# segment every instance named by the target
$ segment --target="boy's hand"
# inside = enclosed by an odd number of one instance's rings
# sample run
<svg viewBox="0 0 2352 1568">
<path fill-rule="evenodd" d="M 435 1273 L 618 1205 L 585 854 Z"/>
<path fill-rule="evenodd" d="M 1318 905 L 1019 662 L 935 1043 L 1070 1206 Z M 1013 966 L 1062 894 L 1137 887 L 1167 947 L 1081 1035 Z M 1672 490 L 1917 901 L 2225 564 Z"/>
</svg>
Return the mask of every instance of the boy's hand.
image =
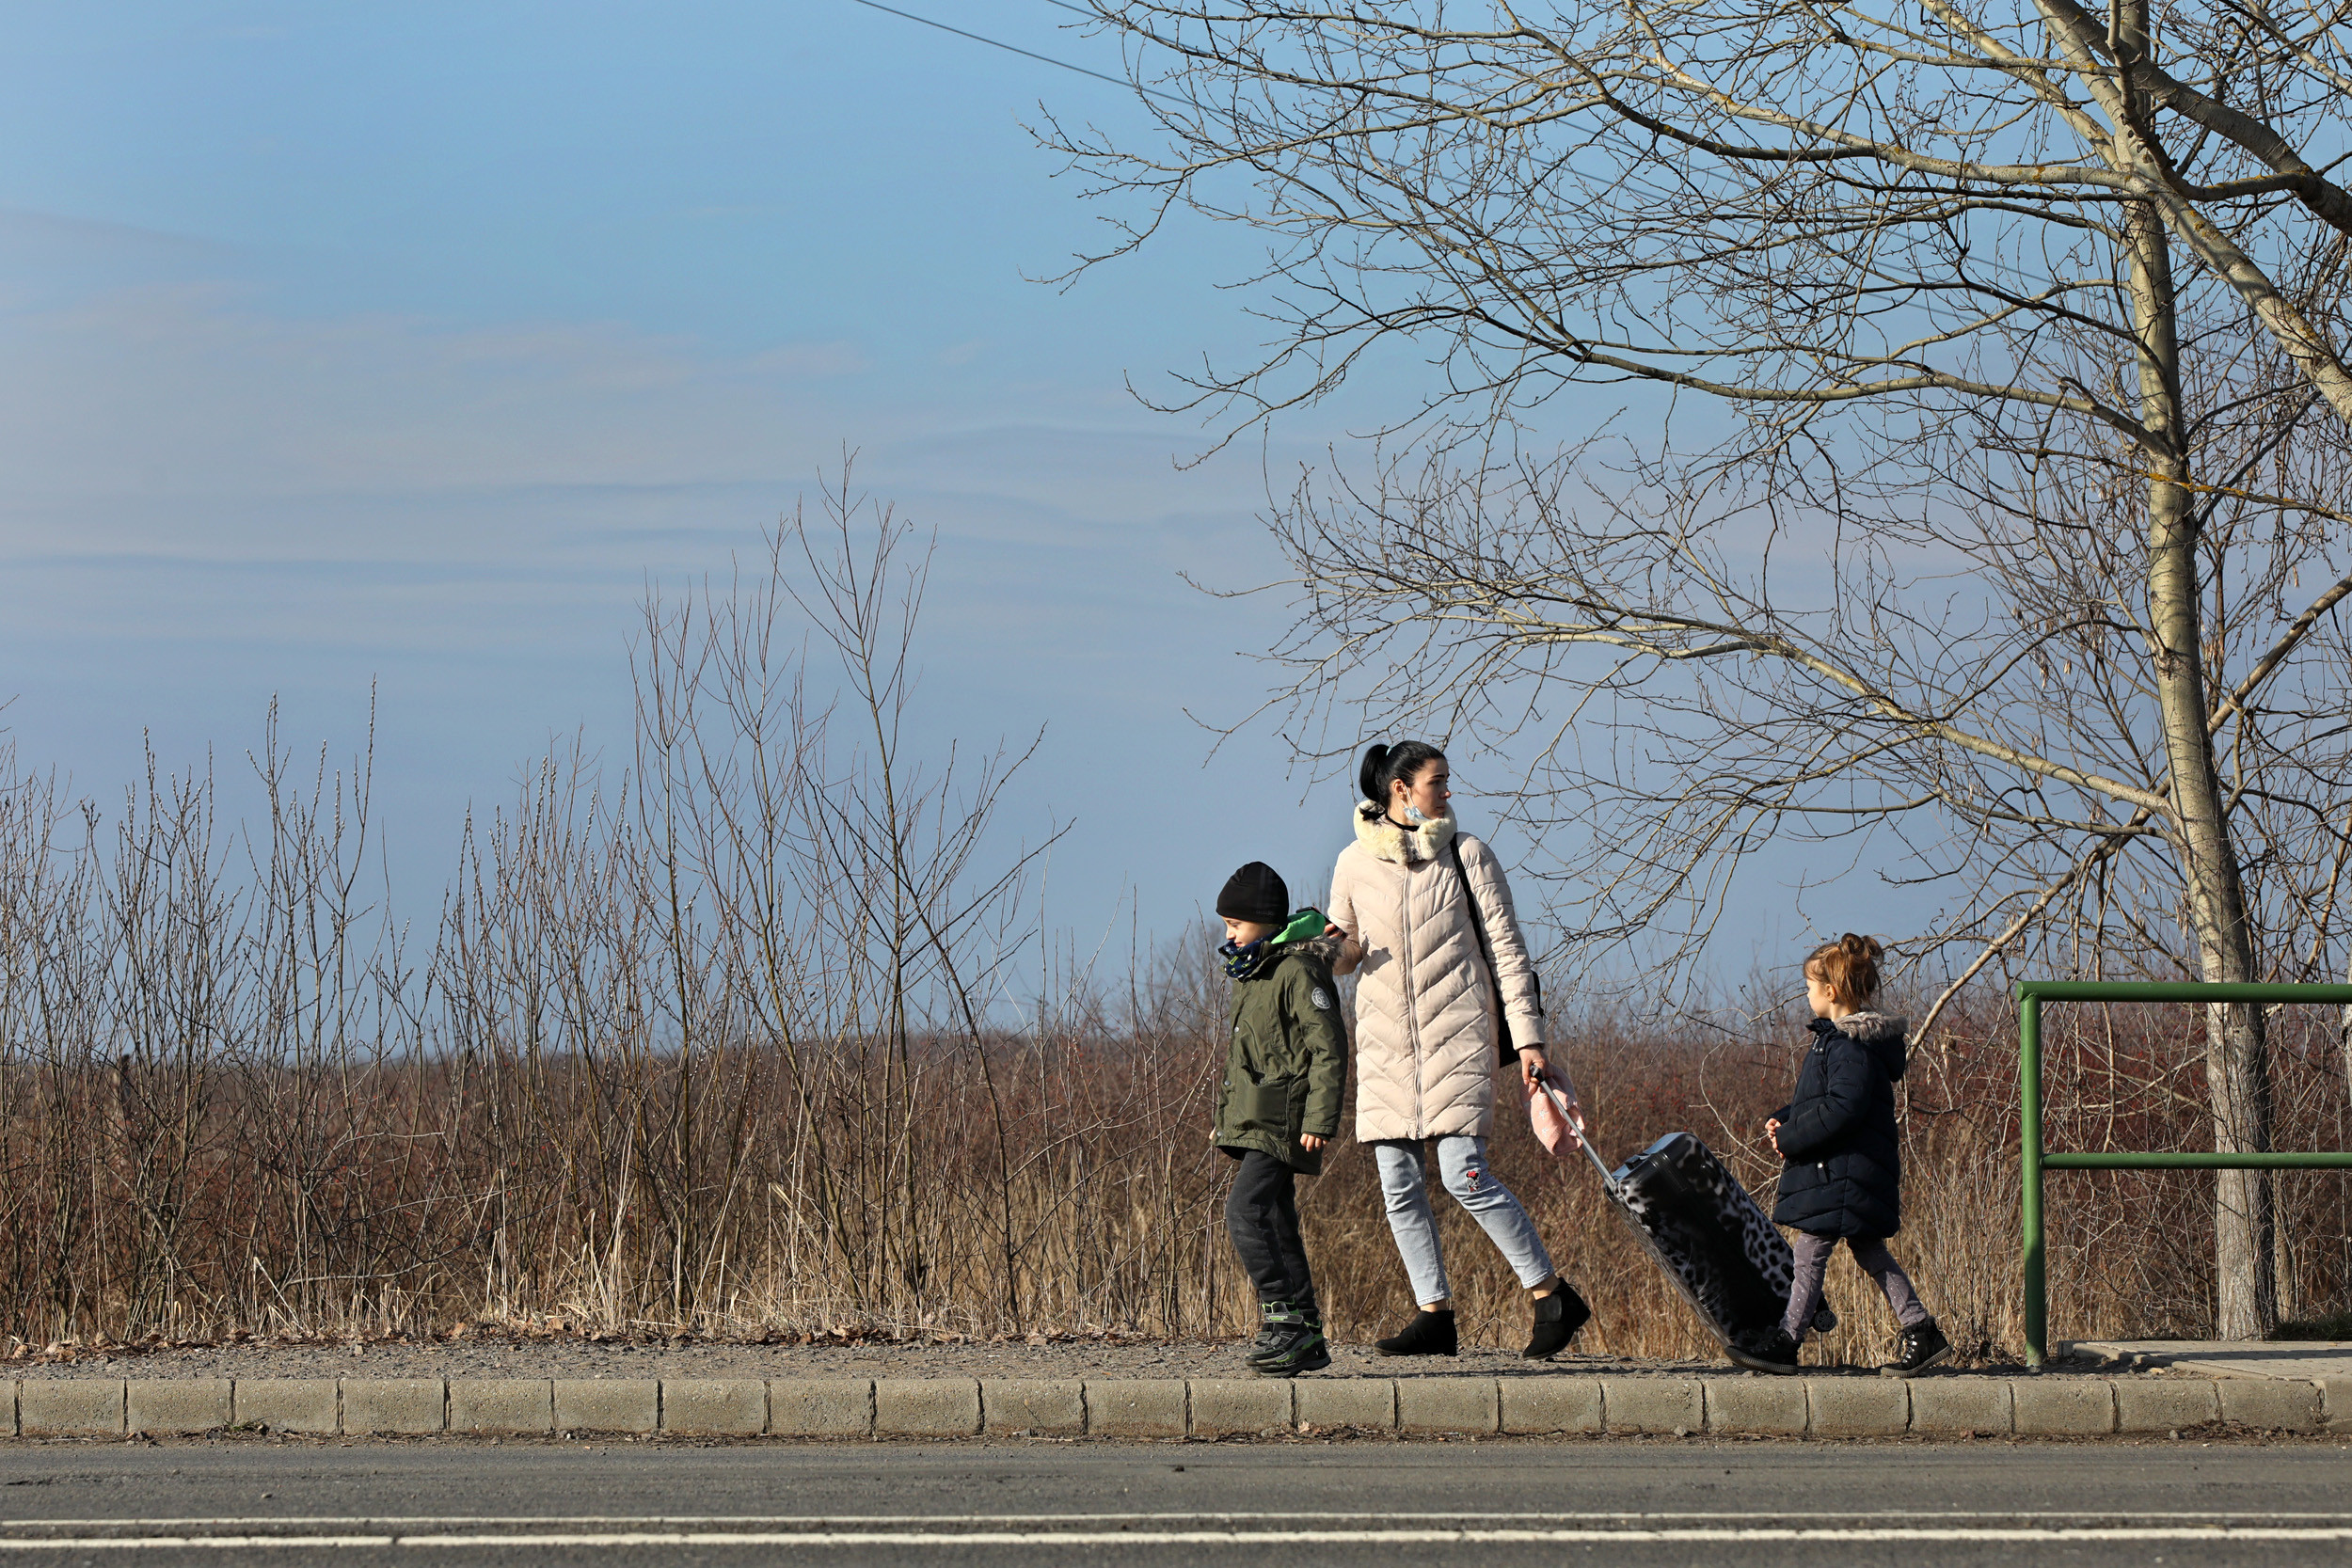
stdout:
<svg viewBox="0 0 2352 1568">
<path fill-rule="evenodd" d="M 1768 1118 L 1765 1128 L 1768 1141 L 1776 1155 L 1782 1155 L 1777 1140 L 1777 1132 L 1782 1123 L 1776 1118 Z"/>
<path fill-rule="evenodd" d="M 1326 1147 L 1328 1140 L 1322 1136 L 1302 1133 L 1299 1137 L 1300 1146 L 1308 1152 L 1318 1152 Z"/>
</svg>

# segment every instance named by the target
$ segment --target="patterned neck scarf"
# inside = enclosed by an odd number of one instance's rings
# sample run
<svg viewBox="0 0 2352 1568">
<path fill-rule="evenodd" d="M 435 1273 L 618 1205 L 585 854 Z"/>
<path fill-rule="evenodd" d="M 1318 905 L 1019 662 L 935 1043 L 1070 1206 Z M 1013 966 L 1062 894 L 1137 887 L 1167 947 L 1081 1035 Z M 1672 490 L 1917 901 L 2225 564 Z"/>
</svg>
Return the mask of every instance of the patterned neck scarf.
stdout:
<svg viewBox="0 0 2352 1568">
<path fill-rule="evenodd" d="M 1262 938 L 1245 947 L 1239 947 L 1229 940 L 1218 948 L 1228 978 L 1237 981 L 1248 980 L 1257 973 L 1270 955 L 1272 944 L 1270 939 Z"/>
</svg>

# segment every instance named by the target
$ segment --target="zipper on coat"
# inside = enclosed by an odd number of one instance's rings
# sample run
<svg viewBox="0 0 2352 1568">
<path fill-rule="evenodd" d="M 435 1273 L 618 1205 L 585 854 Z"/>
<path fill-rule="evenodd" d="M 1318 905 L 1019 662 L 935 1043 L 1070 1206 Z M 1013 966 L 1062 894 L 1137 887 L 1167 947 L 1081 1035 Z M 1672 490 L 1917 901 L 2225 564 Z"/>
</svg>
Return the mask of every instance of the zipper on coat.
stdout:
<svg viewBox="0 0 2352 1568">
<path fill-rule="evenodd" d="M 1402 949 L 1404 1008 L 1412 1069 L 1414 1138 L 1424 1139 L 1428 1136 L 1424 1110 L 1424 1064 L 1419 1022 L 1419 1012 L 1414 984 L 1412 896 L 1413 893 L 1413 863 L 1409 858 L 1399 864 L 1404 885 L 1401 900 L 1400 944 Z"/>
</svg>

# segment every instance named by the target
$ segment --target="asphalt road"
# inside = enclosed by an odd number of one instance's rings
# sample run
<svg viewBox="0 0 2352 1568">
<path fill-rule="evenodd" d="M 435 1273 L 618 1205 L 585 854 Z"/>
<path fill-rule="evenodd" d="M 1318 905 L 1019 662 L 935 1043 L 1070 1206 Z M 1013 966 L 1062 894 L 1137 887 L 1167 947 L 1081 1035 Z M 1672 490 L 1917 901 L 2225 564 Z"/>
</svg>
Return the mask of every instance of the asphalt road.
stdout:
<svg viewBox="0 0 2352 1568">
<path fill-rule="evenodd" d="M 1691 1441 L 1595 1443 L 905 1446 L 689 1446 L 546 1443 L 303 1446 L 231 1441 L 160 1446 L 56 1444 L 0 1447 L 0 1559 L 14 1562 L 428 1562 L 437 1565 L 585 1563 L 612 1568 L 656 1563 L 1057 1564 L 1318 1564 L 1724 1563 L 1768 1568 L 1829 1561 L 1919 1564 L 2345 1562 L 2352 1560 L 2352 1449 L 2334 1444 L 1782 1444 Z"/>
</svg>

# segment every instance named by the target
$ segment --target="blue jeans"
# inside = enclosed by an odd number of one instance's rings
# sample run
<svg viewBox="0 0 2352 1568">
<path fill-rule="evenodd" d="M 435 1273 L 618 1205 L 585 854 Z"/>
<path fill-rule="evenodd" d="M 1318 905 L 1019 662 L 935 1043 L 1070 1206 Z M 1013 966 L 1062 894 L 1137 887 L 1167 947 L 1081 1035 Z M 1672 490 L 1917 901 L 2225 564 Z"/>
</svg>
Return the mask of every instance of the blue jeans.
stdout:
<svg viewBox="0 0 2352 1568">
<path fill-rule="evenodd" d="M 1523 1285 L 1532 1289 L 1549 1279 L 1555 1272 L 1550 1259 L 1524 1208 L 1486 1167 L 1486 1140 L 1469 1134 L 1437 1138 L 1442 1182 L 1494 1242 Z M 1389 1223 L 1418 1304 L 1451 1299 L 1437 1227 L 1426 1191 L 1423 1144 L 1414 1140 L 1382 1140 L 1374 1144 Z"/>
</svg>

